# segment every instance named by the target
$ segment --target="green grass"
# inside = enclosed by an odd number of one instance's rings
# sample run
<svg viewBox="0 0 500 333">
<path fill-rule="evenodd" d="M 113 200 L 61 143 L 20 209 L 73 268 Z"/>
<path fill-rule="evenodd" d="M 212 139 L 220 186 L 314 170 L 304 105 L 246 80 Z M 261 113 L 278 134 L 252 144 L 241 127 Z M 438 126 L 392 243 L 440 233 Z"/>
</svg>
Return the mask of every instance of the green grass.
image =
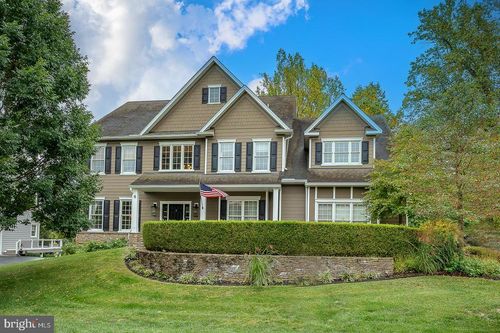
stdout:
<svg viewBox="0 0 500 333">
<path fill-rule="evenodd" d="M 278 286 L 263 288 L 248 287 L 202 286 L 167 284 L 142 278 L 131 273 L 123 264 L 124 249 L 114 249 L 0 267 L 0 314 L 40 314 L 55 315 L 57 332 L 159 332 L 177 331 L 214 332 L 247 332 L 320 331 L 361 332 L 365 331 L 394 332 L 498 332 L 500 328 L 500 281 L 442 276 L 421 277 L 361 283 L 338 284 L 312 287 Z"/>
</svg>

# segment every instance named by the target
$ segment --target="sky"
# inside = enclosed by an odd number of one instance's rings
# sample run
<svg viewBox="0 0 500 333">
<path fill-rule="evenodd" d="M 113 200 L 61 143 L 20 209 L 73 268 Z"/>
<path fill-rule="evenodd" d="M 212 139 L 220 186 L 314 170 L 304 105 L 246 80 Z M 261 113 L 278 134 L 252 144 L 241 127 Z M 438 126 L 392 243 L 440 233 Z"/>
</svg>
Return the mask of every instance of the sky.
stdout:
<svg viewBox="0 0 500 333">
<path fill-rule="evenodd" d="M 418 11 L 433 7 L 439 1 L 383 0 L 343 0 L 207 0 L 203 1 L 147 0 L 63 0 L 63 7 L 69 14 L 77 46 L 89 61 L 91 90 L 86 103 L 97 120 L 125 102 L 131 100 L 170 99 L 195 72 L 214 54 L 242 81 L 254 89 L 264 73 L 274 72 L 276 52 L 281 48 L 290 53 L 300 52 L 308 65 L 314 63 L 324 68 L 331 76 L 338 75 L 350 96 L 356 87 L 373 81 L 379 82 L 386 93 L 392 111 L 399 110 L 406 89 L 405 83 L 411 62 L 425 50 L 426 44 L 413 44 L 408 34 L 418 26 Z"/>
</svg>

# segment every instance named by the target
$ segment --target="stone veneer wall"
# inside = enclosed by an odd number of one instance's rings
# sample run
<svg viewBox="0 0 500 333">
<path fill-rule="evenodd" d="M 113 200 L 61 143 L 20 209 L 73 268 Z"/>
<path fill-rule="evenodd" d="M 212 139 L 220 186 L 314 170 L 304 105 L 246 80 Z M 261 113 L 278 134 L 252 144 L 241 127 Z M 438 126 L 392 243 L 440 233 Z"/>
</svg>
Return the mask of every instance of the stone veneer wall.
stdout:
<svg viewBox="0 0 500 333">
<path fill-rule="evenodd" d="M 144 249 L 142 235 L 141 233 L 135 233 L 113 232 L 81 232 L 77 234 L 75 241 L 78 244 L 82 244 L 91 241 L 97 241 L 101 242 L 115 239 L 126 238 L 128 241 L 128 245 L 135 247 L 139 249 Z"/>
<path fill-rule="evenodd" d="M 301 280 L 317 281 L 320 275 L 329 271 L 334 279 L 340 279 L 345 273 L 359 276 L 384 277 L 393 275 L 394 269 L 394 263 L 393 258 L 363 257 L 289 256 L 276 256 L 272 255 L 272 276 L 275 281 L 283 283 L 295 283 Z M 182 274 L 191 273 L 198 279 L 205 277 L 210 274 L 216 278 L 220 283 L 235 284 L 243 284 L 248 282 L 248 267 L 251 256 L 245 255 L 211 254 L 177 253 L 146 251 L 137 251 L 140 263 L 156 272 L 161 272 L 170 277 L 179 278 Z"/>
</svg>

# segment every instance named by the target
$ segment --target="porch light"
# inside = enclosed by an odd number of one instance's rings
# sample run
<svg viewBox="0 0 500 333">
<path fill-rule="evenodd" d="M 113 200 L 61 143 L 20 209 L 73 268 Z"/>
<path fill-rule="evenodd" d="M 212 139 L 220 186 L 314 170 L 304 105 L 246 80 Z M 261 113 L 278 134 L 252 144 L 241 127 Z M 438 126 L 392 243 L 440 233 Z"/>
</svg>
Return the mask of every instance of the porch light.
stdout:
<svg viewBox="0 0 500 333">
<path fill-rule="evenodd" d="M 152 216 L 156 216 L 156 210 L 158 206 L 157 202 L 153 202 L 151 208 L 151 214 Z"/>
</svg>

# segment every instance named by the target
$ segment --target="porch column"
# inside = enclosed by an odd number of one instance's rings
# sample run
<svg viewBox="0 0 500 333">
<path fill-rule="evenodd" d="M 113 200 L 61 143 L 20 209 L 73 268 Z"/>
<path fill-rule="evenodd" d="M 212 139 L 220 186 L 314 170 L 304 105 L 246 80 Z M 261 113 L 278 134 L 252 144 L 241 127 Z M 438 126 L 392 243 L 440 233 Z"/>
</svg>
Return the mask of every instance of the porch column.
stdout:
<svg viewBox="0 0 500 333">
<path fill-rule="evenodd" d="M 135 233 L 139 232 L 139 195 L 138 190 L 132 190 L 132 204 L 131 211 L 132 215 L 131 228 L 131 232 Z"/>
<path fill-rule="evenodd" d="M 277 221 L 279 218 L 279 188 L 274 188 L 273 191 L 273 203 L 272 201 L 273 207 L 273 215 L 272 219 L 273 221 Z"/>
<path fill-rule="evenodd" d="M 206 212 L 207 198 L 202 196 L 200 196 L 200 220 L 206 220 Z"/>
</svg>

